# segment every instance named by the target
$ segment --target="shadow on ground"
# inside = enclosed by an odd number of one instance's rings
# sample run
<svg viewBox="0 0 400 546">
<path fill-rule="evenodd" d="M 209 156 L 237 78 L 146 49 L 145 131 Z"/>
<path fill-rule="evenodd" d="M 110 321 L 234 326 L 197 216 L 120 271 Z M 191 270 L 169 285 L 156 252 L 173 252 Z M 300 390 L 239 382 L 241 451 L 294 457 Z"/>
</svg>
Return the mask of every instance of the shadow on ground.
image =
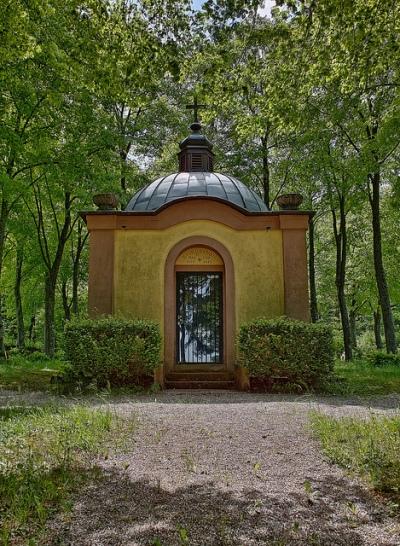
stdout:
<svg viewBox="0 0 400 546">
<path fill-rule="evenodd" d="M 381 508 L 366 491 L 346 480 L 335 479 L 312 483 L 312 491 L 278 496 L 255 490 L 242 491 L 222 490 L 210 482 L 187 486 L 171 492 L 146 481 L 132 481 L 125 472 L 108 471 L 94 484 L 90 485 L 79 499 L 72 514 L 52 523 L 47 545 L 80 546 L 130 546 L 134 545 L 173 546 L 185 545 L 198 546 L 251 546 L 255 545 L 286 546 L 312 545 L 317 546 L 362 546 L 366 545 L 395 546 L 400 536 L 388 538 L 382 530 L 385 515 Z M 374 527 L 374 536 L 367 538 L 370 527 Z"/>
<path fill-rule="evenodd" d="M 339 396 L 334 396 L 311 394 L 295 395 L 297 394 L 245 393 L 247 392 L 210 390 L 204 391 L 167 390 L 154 394 L 133 394 L 109 395 L 89 397 L 82 397 L 82 401 L 95 405 L 106 403 L 117 404 L 126 402 L 144 404 L 156 402 L 160 404 L 197 404 L 201 405 L 220 404 L 232 404 L 255 403 L 270 404 L 280 402 L 299 404 L 325 405 L 334 407 L 357 406 L 368 409 L 387 410 L 400 410 L 400 394 L 393 394 L 379 397 Z"/>
<path fill-rule="evenodd" d="M 174 404 L 197 404 L 201 405 L 220 404 L 232 404 L 255 403 L 270 404 L 281 402 L 296 404 L 304 404 L 329 406 L 338 408 L 352 406 L 375 410 L 400 410 L 400 392 L 384 396 L 365 397 L 355 396 L 341 396 L 310 394 L 297 395 L 293 394 L 264 394 L 240 392 L 236 391 L 200 390 L 187 391 L 183 390 L 168 390 L 152 394 L 124 393 L 114 394 L 102 393 L 94 395 L 57 396 L 39 392 L 29 392 L 5 391 L 0 389 L 0 407 L 15 405 L 39 405 L 58 404 L 67 405 L 80 403 L 95 406 L 107 404 L 117 405 L 127 403 L 149 404 L 156 403 L 169 405 Z"/>
</svg>

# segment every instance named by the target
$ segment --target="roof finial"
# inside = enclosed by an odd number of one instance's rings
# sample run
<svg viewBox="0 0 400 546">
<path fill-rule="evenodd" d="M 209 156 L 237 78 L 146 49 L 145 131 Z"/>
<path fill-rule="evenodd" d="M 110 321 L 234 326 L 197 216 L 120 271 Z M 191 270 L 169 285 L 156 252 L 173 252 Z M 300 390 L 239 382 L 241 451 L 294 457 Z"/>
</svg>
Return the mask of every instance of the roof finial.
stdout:
<svg viewBox="0 0 400 546">
<path fill-rule="evenodd" d="M 178 153 L 179 161 L 179 166 L 180 172 L 213 172 L 213 159 L 212 144 L 201 132 L 202 127 L 198 115 L 198 110 L 207 106 L 199 103 L 195 94 L 193 104 L 186 105 L 186 109 L 194 110 L 194 120 L 190 126 L 192 133 L 185 138 L 180 144 L 180 152 Z"/>
<path fill-rule="evenodd" d="M 194 112 L 194 122 L 195 124 L 199 124 L 198 114 L 198 110 L 201 108 L 206 108 L 206 105 L 202 104 L 198 104 L 198 102 L 197 95 L 194 95 L 194 103 L 192 104 L 186 105 L 186 109 L 192 109 Z"/>
</svg>

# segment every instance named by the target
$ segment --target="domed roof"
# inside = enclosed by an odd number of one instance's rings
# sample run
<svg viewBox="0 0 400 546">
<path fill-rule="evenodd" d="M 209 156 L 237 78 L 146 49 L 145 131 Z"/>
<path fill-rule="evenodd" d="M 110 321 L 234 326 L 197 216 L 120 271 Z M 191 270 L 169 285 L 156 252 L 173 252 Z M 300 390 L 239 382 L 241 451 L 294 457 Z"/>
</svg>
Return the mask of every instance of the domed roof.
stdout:
<svg viewBox="0 0 400 546">
<path fill-rule="evenodd" d="M 213 171 L 213 161 L 214 155 L 211 142 L 201 132 L 202 127 L 197 116 L 197 110 L 205 105 L 199 105 L 195 96 L 194 104 L 186 107 L 194 110 L 194 121 L 190 126 L 191 134 L 180 143 L 180 150 L 178 154 L 179 164 L 179 172 L 168 175 L 160 178 L 138 191 L 132 198 L 124 211 L 129 212 L 153 212 L 171 202 L 183 199 L 194 198 L 206 198 L 220 200 L 250 212 L 267 212 L 268 208 L 257 194 L 240 181 L 233 177 Z"/>
<path fill-rule="evenodd" d="M 267 212 L 268 208 L 257 194 L 236 178 L 215 172 L 178 172 L 160 178 L 141 189 L 132 197 L 125 210 L 134 212 L 139 211 L 148 212 L 155 211 L 170 202 L 193 197 L 207 197 L 224 201 L 251 212 Z"/>
</svg>

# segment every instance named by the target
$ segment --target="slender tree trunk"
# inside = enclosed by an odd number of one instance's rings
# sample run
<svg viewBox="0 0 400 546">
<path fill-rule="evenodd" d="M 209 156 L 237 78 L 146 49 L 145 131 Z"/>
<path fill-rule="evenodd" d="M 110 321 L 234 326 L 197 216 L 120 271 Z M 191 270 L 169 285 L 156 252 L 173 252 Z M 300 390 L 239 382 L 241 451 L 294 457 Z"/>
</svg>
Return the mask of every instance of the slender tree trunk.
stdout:
<svg viewBox="0 0 400 546">
<path fill-rule="evenodd" d="M 264 137 L 261 138 L 262 148 L 262 180 L 264 201 L 267 207 L 270 208 L 270 171 L 269 166 L 268 143 L 268 133 L 266 132 Z"/>
<path fill-rule="evenodd" d="M 355 349 L 357 348 L 357 339 L 356 318 L 356 312 L 353 306 L 350 310 L 349 316 L 350 326 L 351 340 L 352 348 Z"/>
<path fill-rule="evenodd" d="M 376 310 L 376 311 L 373 312 L 374 326 L 374 332 L 376 348 L 379 350 L 383 349 L 383 343 L 381 333 L 381 315 L 380 306 L 378 306 Z"/>
<path fill-rule="evenodd" d="M 47 271 L 45 278 L 45 316 L 44 339 L 44 351 L 49 357 L 53 357 L 55 352 L 55 306 L 56 286 L 59 272 L 66 243 L 70 234 L 71 218 L 71 196 L 67 191 L 64 201 L 64 209 L 65 213 L 63 226 L 59 236 L 55 257 Z"/>
<path fill-rule="evenodd" d="M 79 299 L 78 295 L 79 281 L 79 268 L 80 264 L 79 261 L 79 257 L 78 260 L 74 260 L 73 270 L 72 285 L 72 311 L 74 315 L 79 315 Z"/>
<path fill-rule="evenodd" d="M 1 346 L 2 354 L 1 352 L 1 357 L 7 359 L 8 357 L 5 344 L 5 296 L 1 292 L 0 297 L 0 332 Z"/>
<path fill-rule="evenodd" d="M 337 291 L 339 307 L 341 319 L 343 334 L 344 348 L 345 356 L 345 360 L 348 361 L 352 360 L 353 356 L 350 326 L 344 290 L 344 286 L 340 284 L 341 285 L 337 285 Z"/>
<path fill-rule="evenodd" d="M 341 195 L 339 199 L 340 222 L 339 229 L 337 223 L 336 212 L 332 208 L 333 224 L 336 246 L 336 285 L 343 335 L 345 358 L 346 362 L 353 359 L 352 349 L 351 334 L 349 317 L 348 312 L 345 293 L 346 267 L 347 253 L 347 232 L 344 195 Z"/>
<path fill-rule="evenodd" d="M 126 182 L 126 171 L 127 155 L 128 155 L 125 149 L 120 149 L 119 153 L 121 161 L 121 169 L 120 186 L 123 193 L 124 194 L 125 194 L 127 189 Z"/>
<path fill-rule="evenodd" d="M 35 333 L 36 319 L 36 315 L 33 315 L 32 314 L 30 324 L 29 322 L 28 337 L 29 341 L 35 341 Z"/>
<path fill-rule="evenodd" d="M 53 357 L 55 353 L 56 342 L 55 333 L 55 306 L 56 284 L 56 280 L 50 271 L 45 277 L 45 311 L 44 334 L 44 350 L 47 356 Z"/>
<path fill-rule="evenodd" d="M 64 280 L 62 283 L 62 300 L 65 320 L 69 321 L 71 318 L 71 313 L 70 306 L 68 302 L 67 283 L 68 282 Z"/>
<path fill-rule="evenodd" d="M 79 315 L 79 292 L 78 294 L 79 286 L 80 260 L 87 238 L 87 234 L 82 238 L 82 225 L 80 224 L 78 228 L 78 232 L 77 249 L 73 261 L 72 289 L 72 311 L 74 315 Z"/>
<path fill-rule="evenodd" d="M 370 197 L 370 201 L 372 213 L 373 245 L 375 276 L 380 303 L 384 328 L 386 349 L 388 353 L 396 353 L 397 348 L 394 323 L 389 293 L 383 261 L 381 225 L 380 206 L 380 188 L 381 180 L 379 171 L 372 173 L 369 177 L 372 188 L 372 193 Z"/>
<path fill-rule="evenodd" d="M 6 237 L 6 228 L 7 222 L 9 215 L 9 207 L 8 202 L 4 199 L 2 199 L 0 211 L 0 280 L 2 276 L 2 270 L 4 254 L 4 250 Z M 0 314 L 0 358 L 6 356 L 4 336 L 4 319 L 3 310 L 4 294 L 0 290 L 0 303 L 1 307 Z"/>
<path fill-rule="evenodd" d="M 16 342 L 18 350 L 23 350 L 25 347 L 25 331 L 23 310 L 21 290 L 22 275 L 23 257 L 23 248 L 18 244 L 17 248 L 16 257 L 16 272 L 14 288 L 15 304 L 17 327 L 17 338 Z"/>
<path fill-rule="evenodd" d="M 311 318 L 312 322 L 317 322 L 319 318 L 317 296 L 316 282 L 315 267 L 315 227 L 313 218 L 310 218 L 309 225 L 309 272 L 310 294 L 310 310 Z"/>
</svg>

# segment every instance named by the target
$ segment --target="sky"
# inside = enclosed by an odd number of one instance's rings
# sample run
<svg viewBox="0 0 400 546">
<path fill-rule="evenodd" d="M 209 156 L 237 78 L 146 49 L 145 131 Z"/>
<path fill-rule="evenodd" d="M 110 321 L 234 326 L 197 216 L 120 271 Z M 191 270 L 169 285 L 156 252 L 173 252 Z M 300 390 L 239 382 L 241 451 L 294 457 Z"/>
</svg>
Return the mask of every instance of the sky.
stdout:
<svg viewBox="0 0 400 546">
<path fill-rule="evenodd" d="M 269 16 L 271 15 L 271 10 L 275 5 L 275 0 L 265 0 L 264 5 L 264 7 L 259 10 L 260 15 Z"/>
<path fill-rule="evenodd" d="M 269 16 L 271 12 L 271 8 L 275 5 L 275 0 L 265 0 L 263 8 L 260 8 L 260 14 L 263 15 Z M 204 2 L 204 0 L 192 0 L 193 7 L 198 10 Z"/>
</svg>

